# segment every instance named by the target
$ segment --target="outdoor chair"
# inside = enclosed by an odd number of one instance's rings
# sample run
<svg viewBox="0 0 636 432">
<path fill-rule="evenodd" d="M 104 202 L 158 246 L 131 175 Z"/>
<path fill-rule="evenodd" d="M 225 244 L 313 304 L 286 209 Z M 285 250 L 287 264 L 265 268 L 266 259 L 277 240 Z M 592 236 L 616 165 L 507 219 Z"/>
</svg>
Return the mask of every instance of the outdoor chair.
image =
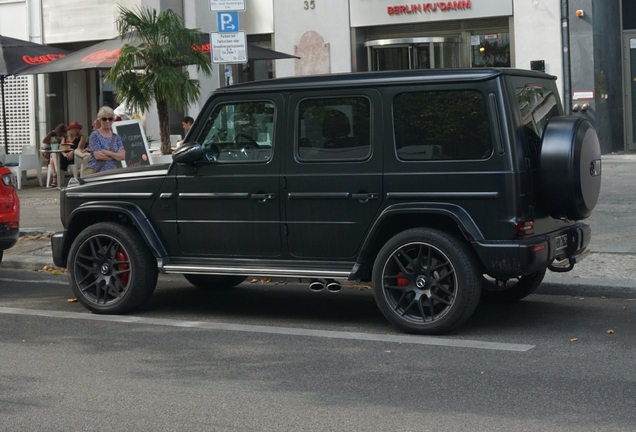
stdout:
<svg viewBox="0 0 636 432">
<path fill-rule="evenodd" d="M 27 170 L 35 170 L 40 186 L 42 186 L 41 165 L 39 155 L 36 151 L 34 146 L 28 145 L 22 147 L 22 154 L 6 154 L 3 146 L 0 152 L 0 161 L 16 175 L 17 181 L 17 188 L 21 190 L 22 176 L 23 172 L 26 180 Z"/>
</svg>

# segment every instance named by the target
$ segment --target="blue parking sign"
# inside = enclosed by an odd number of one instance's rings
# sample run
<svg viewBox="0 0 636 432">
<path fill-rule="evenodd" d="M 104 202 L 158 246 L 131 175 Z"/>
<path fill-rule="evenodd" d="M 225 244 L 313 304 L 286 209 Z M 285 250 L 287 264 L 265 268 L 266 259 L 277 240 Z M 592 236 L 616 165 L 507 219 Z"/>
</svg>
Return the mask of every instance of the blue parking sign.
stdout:
<svg viewBox="0 0 636 432">
<path fill-rule="evenodd" d="M 217 27 L 219 33 L 235 33 L 239 31 L 239 25 L 238 12 L 217 12 Z"/>
</svg>

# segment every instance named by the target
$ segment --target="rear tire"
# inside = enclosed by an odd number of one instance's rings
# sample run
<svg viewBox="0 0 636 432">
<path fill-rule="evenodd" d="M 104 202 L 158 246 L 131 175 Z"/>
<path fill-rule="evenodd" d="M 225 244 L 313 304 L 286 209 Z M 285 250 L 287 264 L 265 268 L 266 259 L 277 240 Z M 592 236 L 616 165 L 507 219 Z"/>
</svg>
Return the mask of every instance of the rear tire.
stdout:
<svg viewBox="0 0 636 432">
<path fill-rule="evenodd" d="M 139 233 L 128 225 L 110 222 L 101 222 L 90 226 L 81 232 L 71 245 L 68 260 L 68 271 L 71 288 L 80 303 L 94 313 L 107 314 L 120 314 L 132 311 L 149 299 L 155 288 L 158 276 L 157 263 Z"/>
<path fill-rule="evenodd" d="M 434 335 L 446 332 L 462 324 L 471 316 L 478 304 L 481 290 L 478 268 L 474 256 L 466 243 L 445 232 L 424 228 L 416 228 L 399 233 L 388 241 L 380 251 L 375 261 L 373 271 L 373 287 L 376 303 L 386 318 L 400 329 L 408 333 Z"/>
<path fill-rule="evenodd" d="M 246 280 L 246 277 L 240 276 L 203 275 L 199 274 L 184 274 L 183 276 L 193 285 L 198 288 L 208 290 L 223 290 L 232 288 Z"/>
<path fill-rule="evenodd" d="M 484 301 L 494 303 L 509 303 L 518 301 L 532 294 L 539 287 L 543 280 L 547 269 L 543 269 L 532 274 L 506 280 L 502 285 L 497 284 L 495 280 L 482 276 L 482 292 L 481 297 Z"/>
</svg>

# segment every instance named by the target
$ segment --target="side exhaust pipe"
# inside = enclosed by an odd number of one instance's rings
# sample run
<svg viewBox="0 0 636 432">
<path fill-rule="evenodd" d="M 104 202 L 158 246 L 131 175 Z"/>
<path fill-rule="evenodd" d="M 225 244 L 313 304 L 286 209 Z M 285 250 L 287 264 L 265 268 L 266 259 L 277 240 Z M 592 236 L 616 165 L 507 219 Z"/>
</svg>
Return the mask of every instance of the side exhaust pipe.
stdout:
<svg viewBox="0 0 636 432">
<path fill-rule="evenodd" d="M 318 292 L 324 289 L 325 288 L 325 284 L 322 281 L 315 279 L 311 281 L 309 285 L 310 290 L 315 291 L 313 292 Z"/>
<path fill-rule="evenodd" d="M 332 279 L 328 279 L 330 280 L 327 280 L 327 285 L 326 287 L 328 291 L 333 292 L 339 292 L 342 288 L 341 284 L 338 282 Z"/>
</svg>

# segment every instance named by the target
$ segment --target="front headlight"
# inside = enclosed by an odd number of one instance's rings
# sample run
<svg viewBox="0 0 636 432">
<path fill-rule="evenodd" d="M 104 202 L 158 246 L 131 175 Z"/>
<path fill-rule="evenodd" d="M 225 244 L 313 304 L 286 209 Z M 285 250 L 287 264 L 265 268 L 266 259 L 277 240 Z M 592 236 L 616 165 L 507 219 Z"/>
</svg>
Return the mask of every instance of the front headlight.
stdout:
<svg viewBox="0 0 636 432">
<path fill-rule="evenodd" d="M 17 184 L 17 177 L 12 173 L 8 173 L 3 175 L 2 176 L 2 182 L 7 186 L 11 186 L 15 188 Z"/>
</svg>

